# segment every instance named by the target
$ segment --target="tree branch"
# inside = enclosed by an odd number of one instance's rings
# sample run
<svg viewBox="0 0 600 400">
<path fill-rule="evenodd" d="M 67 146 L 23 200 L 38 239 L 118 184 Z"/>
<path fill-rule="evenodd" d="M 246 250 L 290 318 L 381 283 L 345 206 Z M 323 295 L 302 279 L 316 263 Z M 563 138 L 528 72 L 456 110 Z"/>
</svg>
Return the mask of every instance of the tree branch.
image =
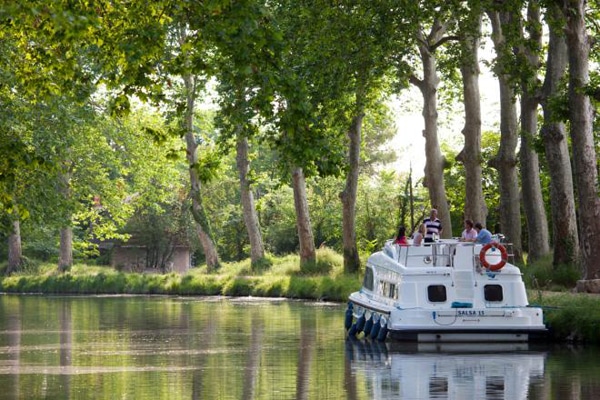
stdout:
<svg viewBox="0 0 600 400">
<path fill-rule="evenodd" d="M 460 39 L 461 38 L 457 35 L 449 35 L 451 36 L 447 36 L 443 37 L 438 41 L 431 46 L 431 50 L 432 52 L 442 45 L 450 41 L 459 41 Z"/>
<path fill-rule="evenodd" d="M 413 74 L 411 74 L 408 79 L 409 79 L 409 82 L 420 89 L 422 89 L 423 83 L 423 81 L 418 78 Z"/>
</svg>

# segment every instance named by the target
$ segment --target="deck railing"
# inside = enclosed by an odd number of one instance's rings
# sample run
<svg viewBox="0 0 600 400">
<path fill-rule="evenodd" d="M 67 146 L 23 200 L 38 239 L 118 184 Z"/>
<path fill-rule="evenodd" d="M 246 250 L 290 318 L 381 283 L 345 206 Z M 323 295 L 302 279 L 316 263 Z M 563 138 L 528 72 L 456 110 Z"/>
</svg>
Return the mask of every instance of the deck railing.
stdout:
<svg viewBox="0 0 600 400">
<path fill-rule="evenodd" d="M 468 242 L 460 242 L 456 240 L 443 240 L 419 246 L 407 245 L 395 245 L 390 242 L 386 243 L 386 254 L 407 267 L 433 267 L 441 266 L 456 267 L 464 269 L 480 266 L 479 256 L 482 245 Z M 506 248 L 508 261 L 510 263 L 514 263 L 513 243 L 499 243 Z M 470 249 L 469 255 L 466 255 L 464 249 Z"/>
</svg>

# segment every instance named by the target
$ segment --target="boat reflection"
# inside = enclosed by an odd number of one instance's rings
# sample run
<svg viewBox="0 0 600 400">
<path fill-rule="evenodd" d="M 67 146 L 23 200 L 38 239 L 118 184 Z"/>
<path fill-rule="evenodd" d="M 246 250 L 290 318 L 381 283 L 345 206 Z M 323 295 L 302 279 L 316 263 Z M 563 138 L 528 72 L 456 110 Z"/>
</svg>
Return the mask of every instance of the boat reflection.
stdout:
<svg viewBox="0 0 600 400">
<path fill-rule="evenodd" d="M 358 381 L 364 380 L 364 384 L 372 390 L 371 397 L 381 399 L 395 398 L 410 399 L 460 399 L 471 398 L 504 399 L 527 399 L 531 385 L 542 384 L 544 379 L 545 351 L 531 349 L 532 345 L 527 343 L 416 343 L 386 343 L 348 338 L 346 344 L 346 361 L 352 373 L 352 377 Z"/>
</svg>

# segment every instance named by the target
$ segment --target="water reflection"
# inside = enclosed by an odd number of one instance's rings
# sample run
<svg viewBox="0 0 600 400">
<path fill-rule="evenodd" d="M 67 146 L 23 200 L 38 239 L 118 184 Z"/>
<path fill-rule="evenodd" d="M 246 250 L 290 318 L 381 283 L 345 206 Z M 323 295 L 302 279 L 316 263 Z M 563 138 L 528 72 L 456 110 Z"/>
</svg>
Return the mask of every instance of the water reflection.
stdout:
<svg viewBox="0 0 600 400">
<path fill-rule="evenodd" d="M 510 399 L 595 399 L 600 391 L 600 353 L 597 349 L 561 346 L 541 349 L 522 344 L 487 344 L 479 348 L 466 344 L 442 345 L 382 343 L 365 340 L 346 340 L 343 328 L 345 304 L 290 301 L 282 299 L 141 297 L 56 297 L 0 295 L 0 399 L 94 399 L 98 398 L 165 399 L 358 399 L 451 399 L 455 398 Z"/>
<path fill-rule="evenodd" d="M 366 380 L 374 398 L 383 399 L 399 398 L 404 399 L 459 399 L 474 398 L 497 399 L 528 399 L 530 386 L 543 382 L 546 352 L 529 351 L 528 344 L 415 344 L 383 343 L 364 340 L 348 339 L 346 343 L 346 357 L 355 375 Z"/>
<path fill-rule="evenodd" d="M 340 305 L 331 303 L 308 303 L 268 299 L 185 298 L 157 297 L 72 297 L 0 296 L 0 388 L 0 398 L 144 398 L 177 399 L 292 399 L 345 398 L 342 382 L 344 377 L 342 316 Z"/>
</svg>

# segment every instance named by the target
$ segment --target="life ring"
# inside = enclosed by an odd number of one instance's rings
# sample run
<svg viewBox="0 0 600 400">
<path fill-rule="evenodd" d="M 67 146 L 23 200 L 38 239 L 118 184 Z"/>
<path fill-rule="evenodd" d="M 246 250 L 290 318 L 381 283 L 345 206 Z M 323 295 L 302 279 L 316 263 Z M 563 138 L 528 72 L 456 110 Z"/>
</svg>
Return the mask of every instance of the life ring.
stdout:
<svg viewBox="0 0 600 400">
<path fill-rule="evenodd" d="M 496 242 L 492 242 L 483 246 L 480 252 L 479 257 L 481 264 L 486 268 L 492 271 L 496 271 L 501 269 L 506 264 L 508 257 L 507 251 L 505 247 L 501 244 Z M 501 259 L 498 263 L 494 264 L 490 264 L 486 259 L 486 255 L 487 251 L 492 248 L 494 248 L 499 250 L 501 254 Z"/>
</svg>

